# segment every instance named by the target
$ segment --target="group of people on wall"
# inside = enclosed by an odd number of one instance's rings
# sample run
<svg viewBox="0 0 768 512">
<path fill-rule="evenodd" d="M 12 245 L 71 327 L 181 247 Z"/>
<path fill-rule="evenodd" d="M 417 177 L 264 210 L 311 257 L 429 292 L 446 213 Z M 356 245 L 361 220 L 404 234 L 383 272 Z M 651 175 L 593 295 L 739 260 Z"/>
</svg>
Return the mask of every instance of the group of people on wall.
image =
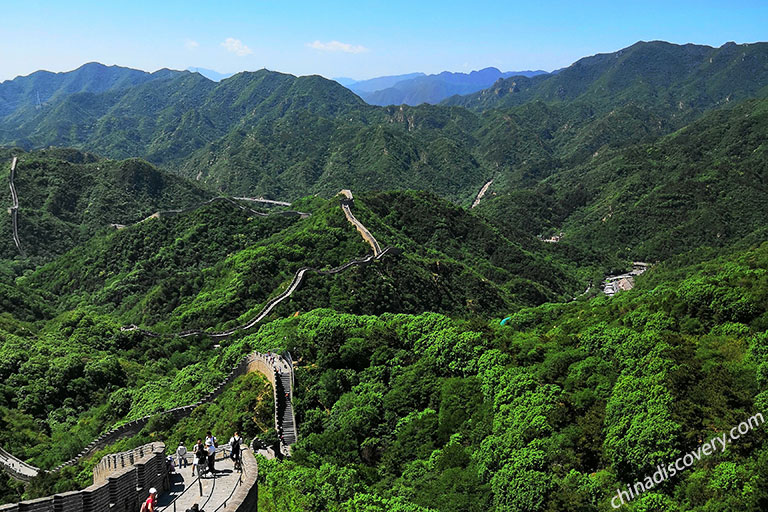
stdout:
<svg viewBox="0 0 768 512">
<path fill-rule="evenodd" d="M 215 457 L 219 447 L 217 438 L 209 431 L 205 435 L 205 440 L 199 438 L 191 451 L 192 459 L 192 476 L 210 474 L 215 475 L 216 471 L 215 466 Z M 233 460 L 236 469 L 240 469 L 241 465 L 241 455 L 243 440 L 238 431 L 229 440 L 228 446 L 223 447 L 225 451 L 229 449 L 230 453 L 229 457 Z M 181 440 L 175 454 L 175 466 L 179 468 L 185 468 L 188 464 L 188 458 L 190 452 Z"/>
<path fill-rule="evenodd" d="M 235 432 L 226 446 L 219 447 L 217 439 L 209 430 L 204 439 L 199 438 L 190 452 L 181 440 L 175 452 L 175 456 L 169 456 L 168 461 L 171 473 L 188 466 L 188 456 L 192 454 L 192 476 L 198 475 L 200 477 L 209 474 L 215 477 L 216 472 L 215 465 L 216 451 L 229 450 L 229 456 L 233 461 L 235 470 L 242 471 L 242 450 L 243 440 L 239 432 Z M 148 498 L 142 503 L 141 512 L 155 512 L 157 505 L 157 489 L 151 487 Z M 204 512 L 193 507 L 190 512 Z"/>
</svg>

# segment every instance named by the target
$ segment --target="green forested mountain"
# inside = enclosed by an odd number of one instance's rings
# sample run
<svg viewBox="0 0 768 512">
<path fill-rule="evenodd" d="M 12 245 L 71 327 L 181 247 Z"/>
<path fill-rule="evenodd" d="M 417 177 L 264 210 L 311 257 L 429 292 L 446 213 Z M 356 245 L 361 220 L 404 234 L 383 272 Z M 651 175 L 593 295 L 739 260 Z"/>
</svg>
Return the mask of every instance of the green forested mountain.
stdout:
<svg viewBox="0 0 768 512">
<path fill-rule="evenodd" d="M 299 374 L 305 387 L 300 410 L 305 434 L 290 462 L 261 464 L 266 481 L 260 489 L 267 510 L 292 507 L 298 510 L 537 511 L 610 511 L 615 493 L 680 456 L 765 409 L 765 382 L 758 369 L 764 363 L 766 318 L 766 244 L 696 267 L 662 266 L 637 289 L 614 298 L 546 305 L 517 312 L 506 326 L 464 323 L 439 315 L 359 317 L 323 311 L 271 323 L 252 344 L 261 348 L 288 340 L 285 345 L 308 361 Z M 702 459 L 689 469 L 620 508 L 635 511 L 666 511 L 763 510 L 768 496 L 759 482 L 766 476 L 766 431 L 760 425 L 721 452 Z M 325 492 L 327 481 L 334 482 L 335 494 Z"/>
<path fill-rule="evenodd" d="M 188 402 L 217 379 L 242 347 L 242 336 L 225 344 L 226 355 L 212 353 L 212 346 L 204 337 L 156 339 L 119 328 L 130 323 L 169 333 L 192 328 L 225 328 L 252 317 L 270 297 L 285 287 L 298 267 L 331 268 L 371 250 L 343 214 L 337 200 L 306 199 L 292 206 L 312 214 L 306 218 L 279 216 L 251 216 L 227 202 L 214 202 L 184 214 L 150 219 L 118 230 L 103 230 L 65 254 L 17 279 L 6 274 L 1 293 L 0 336 L 5 367 L 0 422 L 16 425 L 0 442 L 8 450 L 47 468 L 77 453 L 93 436 L 113 423 Z M 505 238 L 479 218 L 429 193 L 364 194 L 355 200 L 355 214 L 375 232 L 381 244 L 402 249 L 369 266 L 353 268 L 337 275 L 312 275 L 297 292 L 273 311 L 271 319 L 324 307 L 354 315 L 435 311 L 462 317 L 477 317 L 491 311 L 501 314 L 524 306 L 570 297 L 582 284 L 562 255 L 530 252 L 518 242 Z M 34 493 L 50 492 L 54 483 L 61 490 L 87 477 L 87 466 L 68 469 L 60 480 L 37 482 Z M 70 161 L 38 157 L 47 166 L 69 169 Z M 69 160 L 89 157 L 73 151 Z"/>
<path fill-rule="evenodd" d="M 600 512 L 610 510 L 616 493 L 749 419 L 768 414 L 768 257 L 766 45 L 679 46 L 653 42 L 582 60 L 552 76 L 501 82 L 506 92 L 480 94 L 447 104 L 374 108 L 333 81 L 268 72 L 242 73 L 216 83 L 192 72 L 113 78 L 96 87 L 61 83 L 46 104 L 0 115 L 2 142 L 27 148 L 70 144 L 78 149 L 0 149 L 0 159 L 19 158 L 15 181 L 23 257 L 13 243 L 10 214 L 0 225 L 0 446 L 33 464 L 49 469 L 75 455 L 97 435 L 133 419 L 201 399 L 241 358 L 252 351 L 290 350 L 297 374 L 293 403 L 299 435 L 289 460 L 259 460 L 259 510 L 310 512 Z M 632 512 L 757 512 L 768 509 L 768 431 L 760 425 L 622 507 Z M 60 472 L 40 475 L 27 485 L 0 478 L 0 501 L 11 502 L 86 486 L 97 457 L 159 439 L 174 443 L 214 427 L 222 437 L 236 429 L 274 442 L 272 391 L 264 378 L 250 374 L 233 382 L 219 398 L 176 425 L 156 415 L 138 435 L 120 441 Z M 341 187 L 355 190 L 350 210 L 387 251 L 379 258 L 326 273 L 372 252 L 335 197 Z M 600 290 L 602 280 L 641 259 L 653 264 L 632 289 L 607 298 Z M 223 193 L 294 200 L 290 208 L 310 215 L 280 215 L 281 207 L 256 207 L 242 200 L 208 200 Z M 286 297 L 255 327 L 215 339 L 209 333 L 247 323 L 277 297 Z M 181 213 L 146 219 L 153 211 L 194 207 Z M 291 288 L 300 269 L 307 269 L 299 287 Z M 486 195 L 469 209 L 481 185 Z"/>
<path fill-rule="evenodd" d="M 19 199 L 18 232 L 22 248 L 30 259 L 23 261 L 40 263 L 64 252 L 98 232 L 109 230 L 111 224 L 129 224 L 137 222 L 159 210 L 192 206 L 210 198 L 212 194 L 181 178 L 159 170 L 147 163 L 136 159 L 121 161 L 105 160 L 88 153 L 72 150 L 52 149 L 28 153 L 18 150 L 0 150 L 4 169 L 0 183 L 4 190 L 8 190 L 8 168 L 13 154 L 19 157 L 14 183 Z M 13 259 L 19 254 L 11 236 L 1 236 L 0 241 L 0 259 Z M 10 215 L 4 215 L 0 221 L 0 231 L 10 235 L 12 231 Z"/>
<path fill-rule="evenodd" d="M 677 45 L 660 41 L 638 43 L 613 53 L 599 54 L 581 59 L 556 73 L 532 77 L 512 77 L 498 82 L 491 88 L 465 96 L 456 96 L 444 101 L 448 105 L 459 105 L 478 110 L 513 106 L 537 100 L 548 102 L 583 102 L 603 110 L 609 110 L 620 104 L 633 103 L 654 110 L 672 110 L 672 119 L 685 122 L 703 110 L 728 103 L 768 93 L 765 88 L 768 81 L 768 43 L 741 44 L 727 43 L 719 48 L 691 44 Z"/>
<path fill-rule="evenodd" d="M 85 64 L 72 72 L 54 73 L 46 71 L 38 71 L 29 75 L 6 81 L 0 84 L 0 118 L 19 120 L 34 114 L 36 110 L 53 104 L 72 94 L 83 93 L 99 93 L 119 91 L 144 83 L 181 74 L 181 72 L 164 69 L 151 74 L 138 70 L 116 66 L 108 66 L 95 62 Z"/>
<path fill-rule="evenodd" d="M 530 188 L 499 195 L 479 206 L 482 214 L 504 229 L 514 229 L 532 232 L 564 231 L 566 240 L 576 245 L 609 251 L 623 257 L 657 260 L 701 246 L 724 247 L 747 238 L 752 244 L 764 240 L 768 223 L 766 192 L 768 170 L 765 137 L 768 132 L 768 100 L 751 100 L 727 110 L 715 111 L 686 127 L 655 142 L 597 154 L 582 164 L 554 174 Z"/>
<path fill-rule="evenodd" d="M 165 169 L 196 180 L 224 193 L 257 194 L 293 199 L 312 193 L 330 194 L 347 185 L 357 190 L 424 189 L 467 205 L 484 183 L 494 178 L 493 191 L 504 191 L 534 182 L 549 174 L 582 163 L 597 151 L 651 141 L 688 124 L 708 110 L 729 107 L 747 98 L 765 96 L 768 79 L 768 45 L 761 43 L 742 45 L 728 44 L 716 49 L 704 46 L 641 42 L 618 52 L 587 57 L 552 75 L 510 78 L 481 93 L 455 98 L 445 104 L 472 108 L 475 113 L 457 107 L 371 107 L 337 83 L 315 76 L 299 77 L 262 70 L 254 73 L 241 73 L 217 83 L 188 72 L 158 72 L 129 87 L 131 72 L 113 87 L 58 94 L 40 109 L 29 107 L 0 117 L 0 143 L 26 147 L 73 146 L 111 158 L 141 157 Z M 15 82 L 0 83 L 0 95 Z"/>
<path fill-rule="evenodd" d="M 336 200 L 295 203 L 296 208 L 312 211 L 312 217 L 301 219 L 276 216 L 255 218 L 227 203 L 214 203 L 187 214 L 147 221 L 96 237 L 22 279 L 19 284 L 51 298 L 55 307 L 67 310 L 85 306 L 109 312 L 126 324 L 135 323 L 171 332 L 195 328 L 227 328 L 249 318 L 303 266 L 331 269 L 367 252 L 366 245 L 344 217 Z M 555 255 L 537 254 L 502 236 L 483 221 L 430 194 L 393 193 L 356 199 L 355 213 L 376 235 L 382 246 L 396 246 L 404 251 L 402 255 L 383 258 L 375 267 L 379 270 L 353 269 L 336 276 L 312 276 L 292 298 L 276 310 L 283 314 L 325 306 L 361 314 L 430 310 L 462 315 L 485 311 L 501 313 L 519 305 L 529 305 L 566 297 L 581 286 L 578 275 L 570 275 L 567 259 Z"/>
</svg>

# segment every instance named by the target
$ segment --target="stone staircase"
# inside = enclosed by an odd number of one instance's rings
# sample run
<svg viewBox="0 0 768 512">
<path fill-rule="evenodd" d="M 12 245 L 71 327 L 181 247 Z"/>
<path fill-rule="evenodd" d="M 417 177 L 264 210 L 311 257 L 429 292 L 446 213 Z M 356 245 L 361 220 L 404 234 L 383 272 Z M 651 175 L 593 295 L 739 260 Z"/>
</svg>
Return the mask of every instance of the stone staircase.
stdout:
<svg viewBox="0 0 768 512">
<path fill-rule="evenodd" d="M 218 385 L 215 389 L 198 402 L 157 413 L 159 415 L 171 415 L 177 420 L 187 416 L 197 407 L 215 399 L 233 379 L 250 371 L 257 371 L 265 375 L 273 384 L 275 408 L 275 425 L 280 441 L 280 451 L 283 456 L 290 456 L 291 447 L 297 440 L 298 436 L 294 409 L 292 403 L 293 391 L 293 363 L 276 354 L 261 354 L 255 351 L 235 365 L 225 380 Z M 240 330 L 249 329 L 268 315 L 277 304 L 288 297 L 299 287 L 305 274 L 309 271 L 322 275 L 330 275 L 340 273 L 353 266 L 366 265 L 381 258 L 388 253 L 399 254 L 402 250 L 392 247 L 386 247 L 383 251 L 371 233 L 351 214 L 349 207 L 353 199 L 350 190 L 342 190 L 342 208 L 347 218 L 358 230 L 373 249 L 373 253 L 361 258 L 354 259 L 335 268 L 325 270 L 303 267 L 297 271 L 291 283 L 286 290 L 269 301 L 260 313 L 248 323 L 224 332 L 206 332 L 198 330 L 192 330 L 176 333 L 175 336 L 183 337 L 195 334 L 202 334 L 214 338 L 227 337 Z M 120 439 L 134 435 L 141 431 L 153 415 L 149 415 L 124 424 L 103 434 L 86 446 L 79 455 L 53 469 L 54 472 L 75 464 L 84 457 L 99 449 Z M 22 461 L 0 448 L 0 469 L 4 469 L 15 478 L 22 480 L 28 480 L 37 475 L 41 470 Z M 122 327 L 123 331 L 137 330 L 148 336 L 159 337 L 163 335 L 131 325 Z M 228 198 L 214 198 L 207 203 L 219 200 L 233 201 Z M 12 165 L 12 173 L 15 169 L 16 158 Z M 282 212 L 296 215 L 301 212 Z"/>
<path fill-rule="evenodd" d="M 280 430 L 281 440 L 281 445 L 287 448 L 296 442 L 297 436 L 295 420 L 295 416 L 292 404 L 292 379 L 291 374 L 281 373 L 276 376 L 276 388 L 278 396 L 277 408 L 278 424 Z"/>
</svg>

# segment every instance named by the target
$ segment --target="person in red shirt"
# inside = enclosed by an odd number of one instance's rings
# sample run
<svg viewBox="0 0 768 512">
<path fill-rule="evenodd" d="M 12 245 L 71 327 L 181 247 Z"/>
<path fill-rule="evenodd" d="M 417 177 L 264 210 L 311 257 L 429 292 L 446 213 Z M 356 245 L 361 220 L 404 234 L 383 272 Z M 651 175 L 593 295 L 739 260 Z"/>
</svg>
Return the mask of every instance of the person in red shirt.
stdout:
<svg viewBox="0 0 768 512">
<path fill-rule="evenodd" d="M 141 508 L 141 512 L 156 512 L 157 491 L 154 487 L 149 490 L 149 496 L 143 504 Z"/>
</svg>

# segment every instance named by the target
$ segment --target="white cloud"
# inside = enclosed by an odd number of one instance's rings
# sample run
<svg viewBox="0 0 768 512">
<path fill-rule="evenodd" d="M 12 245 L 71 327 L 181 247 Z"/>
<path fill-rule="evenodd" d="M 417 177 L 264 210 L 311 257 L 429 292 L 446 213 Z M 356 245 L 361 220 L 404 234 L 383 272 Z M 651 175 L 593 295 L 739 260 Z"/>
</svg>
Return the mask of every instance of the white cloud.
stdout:
<svg viewBox="0 0 768 512">
<path fill-rule="evenodd" d="M 190 39 L 186 39 L 184 43 L 185 48 L 189 49 L 190 50 L 197 49 L 195 48 L 199 47 L 199 43 L 196 41 Z"/>
<path fill-rule="evenodd" d="M 241 40 L 229 37 L 220 45 L 225 47 L 228 52 L 234 53 L 239 56 L 246 56 L 254 53 L 247 45 L 243 44 Z"/>
<path fill-rule="evenodd" d="M 353 45 L 340 42 L 335 40 L 327 42 L 322 42 L 317 40 L 311 43 L 307 43 L 306 46 L 317 50 L 331 52 L 340 52 L 356 54 L 369 51 L 369 49 L 361 45 Z"/>
</svg>

